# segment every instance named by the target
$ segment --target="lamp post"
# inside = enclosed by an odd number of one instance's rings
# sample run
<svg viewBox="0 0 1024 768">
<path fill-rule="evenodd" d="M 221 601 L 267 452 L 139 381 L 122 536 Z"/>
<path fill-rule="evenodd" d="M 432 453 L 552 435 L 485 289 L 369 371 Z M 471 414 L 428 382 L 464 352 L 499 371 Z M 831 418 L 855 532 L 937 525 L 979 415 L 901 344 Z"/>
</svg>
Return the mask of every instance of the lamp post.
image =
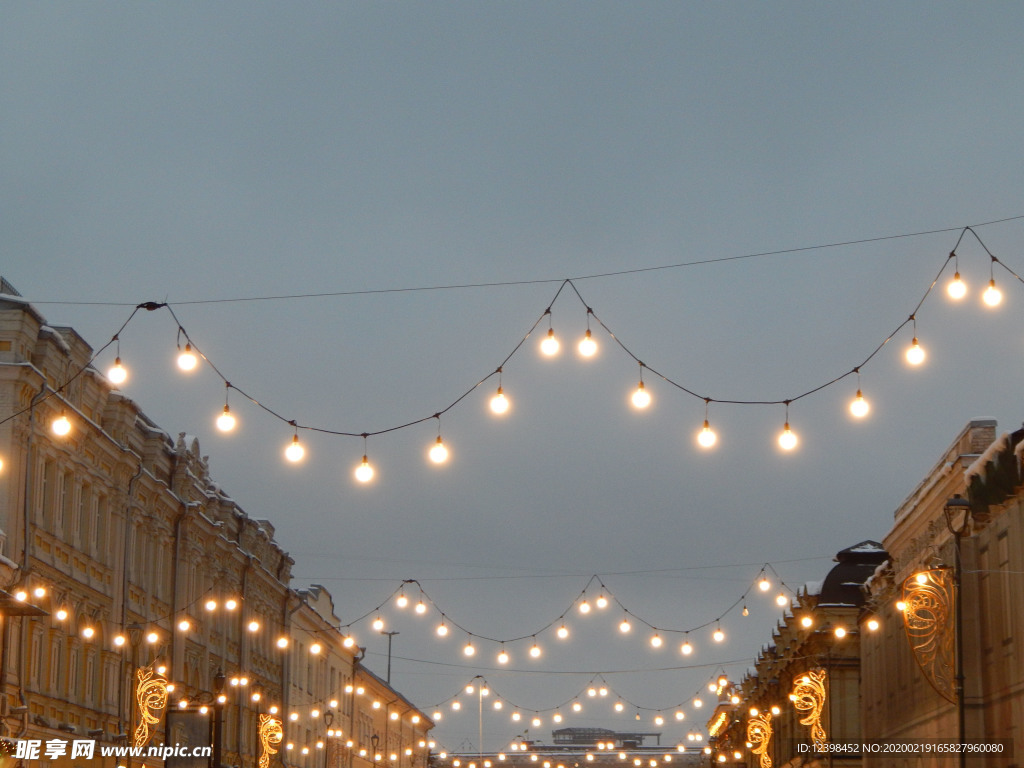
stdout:
<svg viewBox="0 0 1024 768">
<path fill-rule="evenodd" d="M 378 734 L 374 733 L 370 738 L 372 749 L 373 766 L 376 768 L 380 756 L 379 751 L 379 746 L 380 738 Z"/>
<path fill-rule="evenodd" d="M 218 669 L 213 681 L 214 699 L 214 709 L 212 743 L 211 768 L 221 768 L 222 762 L 222 747 L 224 707 L 227 699 L 224 690 L 226 677 L 222 669 Z"/>
<path fill-rule="evenodd" d="M 391 679 L 392 642 L 393 637 L 400 633 L 397 631 L 389 631 L 381 630 L 380 633 L 388 637 L 388 644 L 387 667 L 386 682 L 390 687 Z"/>
<path fill-rule="evenodd" d="M 943 509 L 946 525 L 954 540 L 954 584 L 955 618 L 954 636 L 955 650 L 955 685 L 958 715 L 958 737 L 961 744 L 965 741 L 965 728 L 963 648 L 962 581 L 961 539 L 968 533 L 971 521 L 971 503 L 957 494 L 947 501 Z M 966 752 L 959 750 L 959 763 L 962 768 L 966 765 Z"/>
</svg>

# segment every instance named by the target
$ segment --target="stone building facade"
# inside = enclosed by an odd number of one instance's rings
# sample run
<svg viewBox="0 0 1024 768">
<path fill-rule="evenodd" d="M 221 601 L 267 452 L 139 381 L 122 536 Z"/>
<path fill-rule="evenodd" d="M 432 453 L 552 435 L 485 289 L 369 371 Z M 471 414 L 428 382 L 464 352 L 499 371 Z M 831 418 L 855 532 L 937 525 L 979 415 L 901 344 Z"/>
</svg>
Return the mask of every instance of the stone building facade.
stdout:
<svg viewBox="0 0 1024 768">
<path fill-rule="evenodd" d="M 166 712 L 219 714 L 223 765 L 254 766 L 262 749 L 258 733 L 261 714 L 283 721 L 283 737 L 273 760 L 300 768 L 353 766 L 362 743 L 351 728 L 369 701 L 345 695 L 345 689 L 366 672 L 358 662 L 360 650 L 345 644 L 328 592 L 318 587 L 298 591 L 290 586 L 293 560 L 277 545 L 273 523 L 251 517 L 214 482 L 198 439 L 182 434 L 172 438 L 89 364 L 93 350 L 73 329 L 48 326 L 44 317 L 4 280 L 0 294 L 0 599 L 0 736 L 7 740 L 92 740 L 97 745 L 131 745 L 140 721 L 136 671 L 143 668 L 171 683 L 164 708 L 151 726 L 148 744 L 165 744 Z M 406 701 L 400 730 L 401 758 L 378 761 L 389 768 L 418 768 L 427 762 L 423 749 L 406 756 L 403 745 L 425 743 L 432 722 Z M 66 435 L 56 436 L 51 423 L 63 415 L 71 426 Z M 404 700 L 394 691 L 379 696 Z M 108 765 L 132 762 L 110 758 Z"/>
</svg>

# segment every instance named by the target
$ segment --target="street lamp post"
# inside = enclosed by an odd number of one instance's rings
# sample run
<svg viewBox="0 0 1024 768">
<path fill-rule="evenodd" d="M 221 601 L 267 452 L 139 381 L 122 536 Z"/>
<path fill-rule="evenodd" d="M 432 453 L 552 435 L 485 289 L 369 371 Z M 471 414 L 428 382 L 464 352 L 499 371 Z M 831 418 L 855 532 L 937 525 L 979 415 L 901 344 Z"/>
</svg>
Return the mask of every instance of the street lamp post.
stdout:
<svg viewBox="0 0 1024 768">
<path fill-rule="evenodd" d="M 224 691 L 226 677 L 222 669 L 218 669 L 213 682 L 214 696 L 214 709 L 212 743 L 211 768 L 221 768 L 222 762 L 222 749 L 224 709 L 227 698 Z"/>
<path fill-rule="evenodd" d="M 390 687 L 391 681 L 391 670 L 392 648 L 392 643 L 393 637 L 400 633 L 397 631 L 389 631 L 381 630 L 380 634 L 388 636 L 388 644 L 387 667 L 386 682 Z"/>
<path fill-rule="evenodd" d="M 971 503 L 956 493 L 944 506 L 944 514 L 946 525 L 954 540 L 954 584 L 955 618 L 954 636 L 955 650 L 955 684 L 958 714 L 958 731 L 959 743 L 963 744 L 965 737 L 965 728 L 963 642 L 962 582 L 961 540 L 970 528 L 971 518 Z M 961 746 L 959 753 L 959 761 L 961 768 L 966 767 L 966 753 Z"/>
</svg>

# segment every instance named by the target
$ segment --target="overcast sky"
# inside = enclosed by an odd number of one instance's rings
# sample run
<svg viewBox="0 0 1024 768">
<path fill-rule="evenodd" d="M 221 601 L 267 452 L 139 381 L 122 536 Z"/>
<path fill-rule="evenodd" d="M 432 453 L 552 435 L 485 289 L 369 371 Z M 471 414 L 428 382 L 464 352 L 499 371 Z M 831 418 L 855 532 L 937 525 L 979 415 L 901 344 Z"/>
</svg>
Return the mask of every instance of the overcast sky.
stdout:
<svg viewBox="0 0 1024 768">
<path fill-rule="evenodd" d="M 592 322 L 600 354 L 581 362 L 573 352 L 590 308 L 644 363 L 713 400 L 786 400 L 852 370 L 913 311 L 965 226 L 1021 215 L 1024 6 L 1010 3 L 7 3 L 0 23 L 0 271 L 55 324 L 74 326 L 97 349 L 109 340 L 137 302 L 170 301 L 183 327 L 232 383 L 299 424 L 346 432 L 374 432 L 437 413 L 498 367 L 555 297 L 560 280 L 931 230 L 943 233 L 575 281 L 585 304 L 567 287 L 551 308 L 563 354 L 545 361 L 533 335 L 506 365 L 501 383 L 514 406 L 506 418 L 491 417 L 486 404 L 498 382 L 490 380 L 445 415 L 440 429 L 453 454 L 445 468 L 427 467 L 426 449 L 437 438 L 436 422 L 370 438 L 377 482 L 359 487 L 351 472 L 363 454 L 362 440 L 301 434 L 309 452 L 303 466 L 289 466 L 280 458 L 291 429 L 231 394 L 240 425 L 235 436 L 220 436 L 212 424 L 223 404 L 224 384 L 210 370 L 179 377 L 173 367 L 176 326 L 167 312 L 141 313 L 121 335 L 121 356 L 132 370 L 126 393 L 170 433 L 198 436 L 215 478 L 251 516 L 273 520 L 281 544 L 296 559 L 297 584 L 321 583 L 332 592 L 343 623 L 387 600 L 402 579 L 418 579 L 443 612 L 477 635 L 508 638 L 536 633 L 569 607 L 593 573 L 634 613 L 664 629 L 690 629 L 718 618 L 770 561 L 790 585 L 823 578 L 837 550 L 888 533 L 893 512 L 970 418 L 995 418 L 1012 430 L 1022 419 L 1022 286 L 997 268 L 1005 304 L 997 311 L 980 308 L 979 291 L 990 278 L 986 252 L 969 235 L 958 262 L 971 291 L 960 305 L 936 291 L 918 313 L 918 335 L 929 353 L 921 369 L 907 369 L 908 326 L 861 371 L 872 412 L 855 424 L 846 405 L 858 386 L 854 378 L 794 403 L 788 416 L 802 443 L 790 456 L 775 447 L 783 406 L 710 406 L 719 441 L 713 452 L 695 447 L 704 402 L 645 375 L 653 404 L 638 415 L 628 402 L 639 366 Z M 685 702 L 720 668 L 739 678 L 766 641 L 779 612 L 768 596 L 722 620 L 729 640 L 716 646 L 706 628 L 692 634 L 697 651 L 686 660 L 669 634 L 661 651 L 650 650 L 641 631 L 622 639 L 616 629 L 622 610 L 565 619 L 574 635 L 565 644 L 550 629 L 537 637 L 547 653 L 533 662 L 526 653 L 532 641 L 509 644 L 514 671 L 497 669 L 497 645 L 480 642 L 475 666 L 460 654 L 465 634 L 435 639 L 435 621 L 384 613 L 401 634 L 395 638 L 392 678 L 399 689 L 426 709 L 458 692 L 476 673 L 523 709 L 547 710 L 572 699 L 598 671 L 626 700 L 641 708 L 643 730 L 662 730 L 673 743 L 701 718 L 689 704 L 687 721 L 654 728 L 651 712 Z M 977 227 L 989 250 L 1024 275 L 1024 220 Z M 185 301 L 513 282 L 516 285 L 188 305 Z M 436 728 L 448 749 L 476 747 L 477 717 L 448 715 Z M 386 643 L 364 621 L 354 626 L 372 668 L 384 674 Z M 525 726 L 487 714 L 484 738 L 498 748 Z M 635 727 L 592 704 L 564 723 Z"/>
</svg>

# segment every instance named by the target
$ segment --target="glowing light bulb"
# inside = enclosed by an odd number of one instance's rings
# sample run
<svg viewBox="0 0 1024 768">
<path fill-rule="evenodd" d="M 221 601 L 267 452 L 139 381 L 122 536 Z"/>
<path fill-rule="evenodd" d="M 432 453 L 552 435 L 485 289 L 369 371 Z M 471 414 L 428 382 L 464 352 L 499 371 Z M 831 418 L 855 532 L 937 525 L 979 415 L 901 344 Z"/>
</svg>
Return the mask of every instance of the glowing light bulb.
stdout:
<svg viewBox="0 0 1024 768">
<path fill-rule="evenodd" d="M 408 604 L 408 598 L 403 592 L 398 595 L 396 599 L 396 603 L 397 607 L 401 608 L 405 608 Z"/>
<path fill-rule="evenodd" d="M 64 608 L 60 608 L 56 613 L 56 617 L 59 621 L 63 621 L 67 619 L 68 615 L 68 611 Z"/>
<path fill-rule="evenodd" d="M 531 657 L 535 658 L 539 658 L 541 655 L 541 649 L 535 642 L 529 652 Z"/>
<path fill-rule="evenodd" d="M 369 464 L 367 456 L 364 454 L 360 465 L 355 470 L 355 478 L 362 483 L 367 483 L 374 478 L 374 468 Z"/>
<path fill-rule="evenodd" d="M 784 593 L 780 592 L 776 597 L 775 601 L 777 605 L 781 607 L 786 605 L 788 602 L 788 600 Z"/>
<path fill-rule="evenodd" d="M 547 335 L 541 343 L 540 347 L 543 354 L 550 357 L 555 355 L 559 352 L 560 344 L 555 336 L 552 328 L 549 328 Z"/>
<path fill-rule="evenodd" d="M 54 434 L 62 437 L 68 435 L 71 429 L 71 424 L 66 414 L 63 413 L 53 421 L 51 428 Z"/>
<path fill-rule="evenodd" d="M 179 620 L 178 626 L 179 630 L 183 632 L 187 632 L 191 626 L 190 622 L 186 619 Z"/>
<path fill-rule="evenodd" d="M 656 634 L 651 637 L 650 642 L 652 647 L 657 648 L 661 648 L 663 641 L 659 634 Z"/>
<path fill-rule="evenodd" d="M 870 412 L 870 405 L 866 399 L 862 396 L 862 391 L 858 388 L 855 398 L 850 402 L 849 409 L 852 415 L 857 418 L 863 418 Z"/>
<path fill-rule="evenodd" d="M 443 444 L 441 436 L 439 434 L 435 443 L 429 450 L 429 459 L 436 464 L 441 464 L 447 461 L 449 454 L 447 447 Z"/>
<path fill-rule="evenodd" d="M 704 448 L 710 448 L 715 445 L 717 438 L 716 434 L 710 427 L 709 422 L 706 418 L 704 421 L 703 427 L 697 435 L 697 443 Z"/>
<path fill-rule="evenodd" d="M 964 297 L 967 291 L 967 287 L 965 283 L 961 278 L 960 273 L 956 271 L 953 278 L 947 285 L 947 293 L 951 299 L 958 300 Z"/>
<path fill-rule="evenodd" d="M 566 639 L 569 635 L 569 630 L 564 624 L 559 627 L 556 634 L 561 639 Z"/>
<path fill-rule="evenodd" d="M 608 603 L 608 599 L 602 594 L 595 600 L 596 604 L 599 609 L 603 609 L 607 607 Z"/>
<path fill-rule="evenodd" d="M 415 613 L 420 614 L 424 614 L 427 610 L 427 606 L 421 600 L 417 602 L 414 608 Z"/>
<path fill-rule="evenodd" d="M 880 626 L 879 620 L 873 618 L 868 620 L 867 625 L 868 629 L 873 632 L 878 630 Z"/>
<path fill-rule="evenodd" d="M 385 624 L 381 616 L 375 618 L 372 624 L 373 629 L 379 632 L 384 629 Z"/>
<path fill-rule="evenodd" d="M 614 706 L 615 711 L 620 712 L 624 711 L 624 704 L 621 702 L 617 702 Z"/>
<path fill-rule="evenodd" d="M 691 655 L 693 651 L 692 644 L 688 641 L 684 641 L 680 648 L 681 653 L 684 655 Z"/>
<path fill-rule="evenodd" d="M 204 604 L 207 611 L 213 611 L 216 609 L 217 605 L 216 601 L 212 599 L 208 599 Z"/>
<path fill-rule="evenodd" d="M 906 603 L 901 600 L 896 602 L 895 606 L 896 610 L 902 612 L 906 610 Z"/>
<path fill-rule="evenodd" d="M 504 394 L 500 384 L 495 395 L 490 402 L 490 407 L 492 412 L 497 415 L 504 415 L 509 409 L 510 404 L 508 399 Z"/>
<path fill-rule="evenodd" d="M 813 624 L 813 619 L 809 616 L 805 616 L 801 618 L 801 625 L 805 628 L 810 628 Z"/>
<path fill-rule="evenodd" d="M 575 701 L 572 706 L 574 712 L 578 712 L 582 711 L 582 705 L 579 701 Z"/>
<path fill-rule="evenodd" d="M 905 357 L 907 361 L 910 365 L 919 365 L 925 360 L 925 351 L 920 345 L 916 336 L 915 336 L 910 347 L 906 350 Z"/>
<path fill-rule="evenodd" d="M 758 583 L 759 589 L 763 592 L 767 591 L 771 588 L 771 583 L 766 576 L 762 576 Z"/>
<path fill-rule="evenodd" d="M 509 655 L 503 648 L 499 653 L 497 659 L 500 664 L 507 664 L 510 659 Z"/>
<path fill-rule="evenodd" d="M 260 629 L 260 625 L 258 621 L 253 620 L 248 623 L 248 630 L 251 632 L 256 632 Z"/>
<path fill-rule="evenodd" d="M 475 648 L 470 640 L 464 647 L 463 651 L 465 656 L 473 656 L 475 653 Z"/>
<path fill-rule="evenodd" d="M 986 305 L 993 307 L 999 305 L 1002 299 L 1002 294 L 996 286 L 994 278 L 993 278 L 983 293 L 983 300 Z"/>
<path fill-rule="evenodd" d="M 742 614 L 744 617 L 749 616 L 749 610 L 746 605 L 743 605 L 742 610 Z"/>
<path fill-rule="evenodd" d="M 631 624 L 627 619 L 623 619 L 619 625 L 620 632 L 627 633 L 631 631 Z"/>
<path fill-rule="evenodd" d="M 95 633 L 95 629 L 90 626 L 85 626 L 82 631 L 82 636 L 87 639 L 91 639 Z"/>
<path fill-rule="evenodd" d="M 123 647 L 127 641 L 126 636 L 118 634 L 113 638 L 113 642 L 116 647 Z"/>
<path fill-rule="evenodd" d="M 579 604 L 579 609 L 580 613 L 586 614 L 590 612 L 591 607 L 588 601 L 585 599 Z"/>
<path fill-rule="evenodd" d="M 237 600 L 233 599 L 229 599 L 225 601 L 225 608 L 230 611 L 236 610 L 238 604 Z"/>
<path fill-rule="evenodd" d="M 718 627 L 713 634 L 713 638 L 715 642 L 723 642 L 725 638 L 725 633 Z"/>
<path fill-rule="evenodd" d="M 637 390 L 633 394 L 631 399 L 634 406 L 639 409 L 643 409 L 649 406 L 651 401 L 651 398 L 649 394 L 645 389 L 643 380 L 640 380 Z"/>
<path fill-rule="evenodd" d="M 592 338 L 590 329 L 587 329 L 584 338 L 578 343 L 578 350 L 581 356 L 590 358 L 596 353 L 597 349 L 596 343 Z"/>
<path fill-rule="evenodd" d="M 322 646 L 318 643 L 314 643 L 310 646 L 309 650 L 312 655 L 319 655 L 322 650 Z"/>
<path fill-rule="evenodd" d="M 304 458 L 305 451 L 303 447 L 300 443 L 297 434 L 293 436 L 293 439 L 288 445 L 285 450 L 285 456 L 287 460 L 295 464 Z"/>
<path fill-rule="evenodd" d="M 196 368 L 198 360 L 191 347 L 190 343 L 186 343 L 184 350 L 180 351 L 177 359 L 177 363 L 180 370 L 188 372 Z"/>
<path fill-rule="evenodd" d="M 915 578 L 918 584 L 923 584 L 927 583 L 928 579 L 928 575 L 924 572 L 916 574 Z"/>
<path fill-rule="evenodd" d="M 235 427 L 237 422 L 235 417 L 230 411 L 229 407 L 226 403 L 220 416 L 216 420 L 216 425 L 221 432 L 231 432 Z"/>
<path fill-rule="evenodd" d="M 787 420 L 784 425 L 784 429 L 780 434 L 778 438 L 778 445 L 784 450 L 789 451 L 795 448 L 798 442 L 796 434 L 791 429 Z"/>
<path fill-rule="evenodd" d="M 448 629 L 446 624 L 443 622 L 437 626 L 436 632 L 438 636 L 443 637 L 448 634 Z"/>
<path fill-rule="evenodd" d="M 276 644 L 278 648 L 283 649 L 287 648 L 289 644 L 289 641 L 287 637 L 282 636 L 277 639 Z"/>
<path fill-rule="evenodd" d="M 128 374 L 127 370 L 122 364 L 120 357 L 116 357 L 114 365 L 108 370 L 107 378 L 112 383 L 116 385 L 122 384 L 127 380 Z"/>
<path fill-rule="evenodd" d="M 846 629 L 841 626 L 837 626 L 834 631 L 835 638 L 841 639 L 845 637 L 847 633 Z"/>
</svg>

